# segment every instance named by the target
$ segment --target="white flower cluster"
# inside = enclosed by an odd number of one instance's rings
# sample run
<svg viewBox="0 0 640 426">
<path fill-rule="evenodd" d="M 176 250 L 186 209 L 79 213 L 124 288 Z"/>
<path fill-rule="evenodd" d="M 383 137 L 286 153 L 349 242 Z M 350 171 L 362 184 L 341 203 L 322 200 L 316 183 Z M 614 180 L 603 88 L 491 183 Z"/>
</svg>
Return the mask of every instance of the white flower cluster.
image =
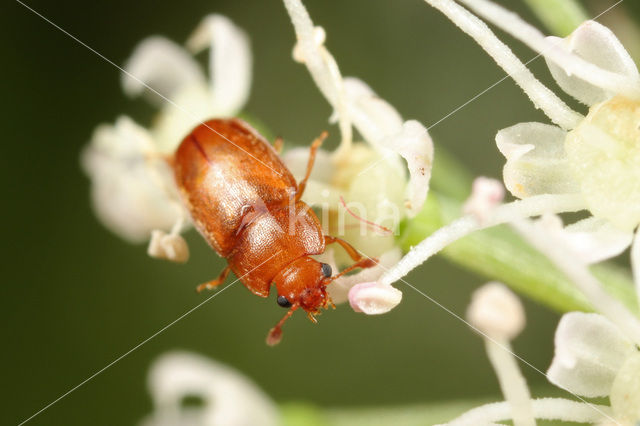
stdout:
<svg viewBox="0 0 640 426">
<path fill-rule="evenodd" d="M 251 55 L 247 36 L 228 19 L 219 15 L 210 15 L 205 18 L 187 42 L 188 50 L 163 37 L 155 36 L 142 41 L 124 67 L 122 84 L 125 93 L 132 97 L 143 95 L 160 108 L 157 118 L 149 128 L 142 127 L 126 116 L 118 118 L 114 124 L 103 124 L 98 127 L 82 157 L 82 164 L 92 183 L 92 198 L 96 214 L 106 227 L 128 241 L 143 242 L 152 239 L 149 246 L 149 255 L 180 262 L 187 261 L 189 251 L 180 233 L 190 218 L 181 203 L 168 159 L 183 138 L 193 127 L 208 118 L 234 116 L 239 112 L 248 98 L 251 79 Z M 206 48 L 210 48 L 209 75 L 208 79 L 192 55 Z"/>
<path fill-rule="evenodd" d="M 226 365 L 189 352 L 171 352 L 163 355 L 151 366 L 148 378 L 148 385 L 153 401 L 153 412 L 141 422 L 141 426 L 247 426 L 251 425 L 274 426 L 281 424 L 276 406 L 268 396 L 246 377 Z M 195 401 L 192 406 L 184 404 L 188 397 Z"/>
<path fill-rule="evenodd" d="M 477 182 L 478 189 L 467 204 L 466 216 L 433 234 L 412 251 L 381 279 L 381 283 L 391 283 L 449 243 L 475 230 L 501 223 L 510 223 L 564 273 L 586 297 L 598 313 L 571 312 L 563 316 L 556 333 L 555 356 L 547 374 L 551 382 L 579 397 L 609 396 L 610 406 L 553 398 L 532 400 L 508 344 L 523 323 L 518 305 L 504 288 L 494 285 L 480 290 L 472 302 L 468 315 L 471 325 L 484 334 L 490 359 L 496 370 L 507 402 L 477 407 L 449 424 L 487 424 L 512 419 L 515 425 L 534 425 L 536 418 L 599 424 L 636 425 L 640 418 L 640 321 L 636 315 L 606 292 L 589 270 L 588 265 L 616 256 L 633 244 L 631 260 L 639 295 L 640 291 L 640 239 L 634 233 L 640 222 L 640 76 L 634 62 L 610 30 L 594 21 L 585 22 L 565 39 L 547 37 L 512 13 L 487 0 L 426 0 L 477 41 L 522 88 L 529 97 L 557 126 L 540 123 L 522 123 L 500 131 L 496 139 L 499 150 L 506 158 L 504 181 L 507 188 L 519 201 L 497 206 L 491 202 L 490 187 L 486 182 Z M 458 3 L 466 5 L 474 12 L 529 46 L 545 58 L 551 74 L 565 92 L 591 108 L 586 117 L 572 110 L 546 87 L 542 85 L 480 19 Z M 555 213 L 585 209 L 592 215 L 565 228 Z M 526 219 L 539 214 L 543 217 L 535 222 Z"/>
</svg>

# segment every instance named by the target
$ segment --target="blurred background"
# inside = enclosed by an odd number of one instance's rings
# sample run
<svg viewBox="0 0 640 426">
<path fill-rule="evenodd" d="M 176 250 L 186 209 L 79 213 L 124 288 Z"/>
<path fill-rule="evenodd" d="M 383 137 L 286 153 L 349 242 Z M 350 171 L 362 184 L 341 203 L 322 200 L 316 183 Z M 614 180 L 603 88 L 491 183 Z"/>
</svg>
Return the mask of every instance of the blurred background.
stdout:
<svg viewBox="0 0 640 426">
<path fill-rule="evenodd" d="M 96 219 L 89 204 L 89 183 L 79 167 L 79 154 L 97 125 L 125 113 L 146 126 L 153 112 L 143 101 L 133 101 L 122 95 L 119 70 L 15 1 L 6 3 L 2 13 L 3 77 L 2 127 L 7 130 L 2 148 L 0 173 L 7 193 L 2 210 L 2 347 L 0 352 L 1 398 L 0 423 L 16 425 L 208 297 L 194 292 L 195 285 L 216 276 L 224 264 L 193 230 L 187 236 L 193 255 L 185 266 L 149 259 L 143 246 L 129 245 L 110 233 Z M 419 294 L 398 284 L 405 296 L 402 304 L 386 316 L 371 317 L 356 313 L 344 304 L 320 317 L 315 326 L 300 314 L 286 324 L 284 341 L 275 349 L 264 345 L 265 334 L 283 313 L 273 300 L 254 297 L 240 285 L 234 285 L 29 422 L 34 425 L 135 425 L 152 408 L 145 382 L 149 365 L 159 354 L 172 349 L 192 350 L 228 364 L 245 373 L 279 403 L 301 402 L 319 407 L 401 406 L 455 399 L 498 398 L 499 389 L 480 340 L 468 327 Z M 315 23 L 326 28 L 328 45 L 345 75 L 357 75 L 400 111 L 405 119 L 416 118 L 428 127 L 503 77 L 503 72 L 467 37 L 421 0 L 306 0 L 306 4 Z M 334 146 L 339 132 L 326 122 L 331 112 L 302 65 L 292 62 L 293 30 L 281 1 L 194 0 L 185 2 L 28 0 L 28 5 L 117 64 L 122 64 L 140 40 L 157 33 L 182 43 L 206 13 L 225 14 L 251 35 L 254 63 L 253 91 L 246 111 L 264 122 L 273 133 L 305 146 L 324 129 L 330 130 Z M 458 157 L 473 175 L 500 176 L 503 161 L 492 141 L 498 129 L 523 121 L 547 121 L 508 79 L 430 130 L 434 141 Z M 408 276 L 408 281 L 454 312 L 463 315 L 472 290 L 484 281 L 436 257 Z M 557 314 L 527 301 L 528 326 L 514 344 L 517 353 L 544 372 L 550 363 Z M 640 3 L 627 0 L 600 19 L 627 43 L 625 18 L 640 19 Z M 536 395 L 548 395 L 545 377 L 528 368 L 522 367 Z M 542 28 L 523 1 L 501 2 Z M 585 3 L 591 17 L 610 7 L 615 1 L 599 0 Z M 531 68 L 545 82 L 555 88 L 541 59 L 532 62 Z M 523 61 L 536 54 L 505 37 Z M 639 39 L 628 39 L 628 48 L 637 55 Z"/>
</svg>

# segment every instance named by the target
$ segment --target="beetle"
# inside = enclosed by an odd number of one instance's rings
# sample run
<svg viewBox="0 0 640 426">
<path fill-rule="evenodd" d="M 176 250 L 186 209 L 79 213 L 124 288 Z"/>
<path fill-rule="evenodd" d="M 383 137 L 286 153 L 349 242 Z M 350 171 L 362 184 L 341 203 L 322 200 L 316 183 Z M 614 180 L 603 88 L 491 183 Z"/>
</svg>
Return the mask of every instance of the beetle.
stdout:
<svg viewBox="0 0 640 426">
<path fill-rule="evenodd" d="M 316 214 L 301 199 L 312 169 L 317 151 L 327 134 L 323 134 L 312 143 L 305 176 L 298 184 L 278 155 L 282 145 L 282 139 L 276 139 L 275 148 L 245 122 L 239 119 L 212 119 L 197 126 L 179 145 L 172 160 L 175 182 L 196 228 L 218 255 L 226 259 L 228 264 L 216 279 L 198 286 L 197 290 L 212 289 L 223 283 L 231 270 L 252 293 L 262 297 L 268 297 L 273 283 L 277 290 L 277 304 L 290 310 L 268 333 L 267 344 L 274 345 L 280 341 L 282 334 L 281 326 L 297 309 L 302 308 L 313 322 L 320 309 L 332 304 L 325 287 L 335 279 L 356 268 L 367 268 L 376 264 L 376 260 L 362 255 L 345 240 L 324 234 Z M 338 274 L 332 275 L 331 266 L 316 260 L 311 256 L 322 254 L 328 244 L 335 243 L 343 247 L 355 263 Z"/>
</svg>

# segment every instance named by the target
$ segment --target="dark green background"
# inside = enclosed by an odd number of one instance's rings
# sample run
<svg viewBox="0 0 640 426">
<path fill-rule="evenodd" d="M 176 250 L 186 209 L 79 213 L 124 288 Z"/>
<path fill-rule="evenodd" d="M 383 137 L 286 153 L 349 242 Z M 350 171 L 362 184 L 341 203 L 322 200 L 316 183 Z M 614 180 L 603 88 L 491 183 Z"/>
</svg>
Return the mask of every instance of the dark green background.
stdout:
<svg viewBox="0 0 640 426">
<path fill-rule="evenodd" d="M 142 101 L 130 101 L 121 92 L 118 70 L 19 4 L 10 0 L 2 10 L 2 149 L 0 171 L 5 192 L 2 211 L 2 326 L 0 424 L 17 424 L 205 299 L 194 292 L 194 285 L 215 276 L 224 265 L 194 232 L 188 235 L 193 257 L 187 265 L 179 266 L 147 258 L 144 247 L 127 245 L 98 224 L 89 206 L 87 178 L 80 172 L 78 156 L 96 125 L 126 113 L 145 124 L 152 112 Z M 273 349 L 264 344 L 265 333 L 283 313 L 274 301 L 253 297 L 238 283 L 31 421 L 32 425 L 123 425 L 135 423 L 151 409 L 144 379 L 151 361 L 163 352 L 178 348 L 196 351 L 236 367 L 256 382 L 278 402 L 306 401 L 323 406 L 393 405 L 496 395 L 499 391 L 479 338 L 463 324 L 414 291 L 399 284 L 404 293 L 403 303 L 389 314 L 373 318 L 354 313 L 345 305 L 320 317 L 320 324 L 314 326 L 300 314 L 286 325 L 284 343 Z M 312 18 L 327 30 L 328 44 L 344 74 L 363 78 L 406 117 L 431 125 L 504 75 L 476 45 L 421 0 L 307 0 Z M 264 121 L 273 132 L 305 144 L 327 127 L 336 139 L 337 129 L 326 124 L 330 110 L 302 66 L 291 61 L 293 30 L 280 1 L 56 1 L 30 0 L 28 4 L 115 63 L 122 64 L 139 41 L 150 34 L 163 34 L 181 43 L 207 12 L 226 14 L 251 35 L 255 76 L 248 112 Z M 433 138 L 460 158 L 472 173 L 499 177 L 503 162 L 492 139 L 498 129 L 523 121 L 545 120 L 509 79 L 431 130 Z M 472 289 L 483 282 L 436 257 L 408 276 L 409 281 L 453 311 L 463 315 Z M 527 302 L 528 327 L 515 343 L 515 351 L 544 372 L 551 360 L 553 331 L 558 316 Z M 525 367 L 524 372 L 535 387 L 546 383 L 543 376 Z M 614 1 L 592 1 L 589 12 L 594 16 Z M 538 23 L 519 1 L 502 2 Z M 542 60 L 531 66 L 546 82 L 550 81 Z M 535 54 L 509 40 L 523 60 Z M 639 15 L 638 2 L 628 1 L 622 6 Z"/>
</svg>

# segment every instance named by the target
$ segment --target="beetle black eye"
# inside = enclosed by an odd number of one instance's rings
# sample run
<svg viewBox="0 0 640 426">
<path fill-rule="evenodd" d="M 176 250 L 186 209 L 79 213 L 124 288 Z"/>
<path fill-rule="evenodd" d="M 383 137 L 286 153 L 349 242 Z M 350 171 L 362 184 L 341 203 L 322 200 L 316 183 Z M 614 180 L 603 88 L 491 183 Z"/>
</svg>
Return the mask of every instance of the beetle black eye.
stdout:
<svg viewBox="0 0 640 426">
<path fill-rule="evenodd" d="M 322 262 L 321 267 L 323 275 L 327 278 L 331 277 L 332 273 L 332 269 L 330 265 Z"/>
<path fill-rule="evenodd" d="M 289 307 L 291 306 L 291 302 L 284 296 L 280 295 L 277 298 L 277 304 L 282 307 Z"/>
</svg>

